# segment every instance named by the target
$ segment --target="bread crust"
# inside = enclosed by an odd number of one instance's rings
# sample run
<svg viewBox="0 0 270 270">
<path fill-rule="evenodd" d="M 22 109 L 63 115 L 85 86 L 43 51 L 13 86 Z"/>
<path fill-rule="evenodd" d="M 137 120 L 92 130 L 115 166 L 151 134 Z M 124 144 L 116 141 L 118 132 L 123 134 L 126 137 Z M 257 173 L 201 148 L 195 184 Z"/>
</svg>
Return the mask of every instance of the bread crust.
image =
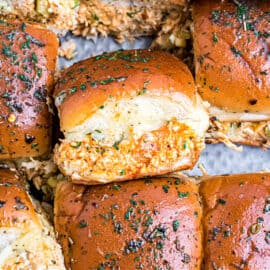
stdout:
<svg viewBox="0 0 270 270">
<path fill-rule="evenodd" d="M 124 269 L 135 269 L 140 266 L 144 269 L 154 269 L 154 267 L 172 267 L 169 269 L 200 269 L 202 252 L 201 245 L 201 209 L 196 185 L 184 177 L 180 179 L 174 178 L 166 178 L 138 180 L 95 187 L 78 186 L 67 182 L 60 182 L 57 188 L 55 203 L 55 226 L 64 251 L 66 267 L 70 269 L 109 269 L 113 267 Z"/>
<path fill-rule="evenodd" d="M 204 211 L 203 221 L 204 231 L 204 253 L 205 269 L 243 269 L 247 270 L 262 269 L 268 269 L 270 262 L 270 237 L 269 233 L 270 229 L 270 218 L 269 214 L 270 200 L 270 174 L 262 173 L 248 174 L 206 177 L 200 187 L 200 193 L 203 199 Z"/>
<path fill-rule="evenodd" d="M 211 105 L 230 112 L 252 112 L 269 113 L 270 83 L 269 40 L 270 23 L 269 4 L 265 1 L 206 1 L 200 0 L 194 1 L 193 8 L 194 30 L 194 48 L 196 68 L 196 81 L 199 92 L 204 100 L 208 101 Z"/>
<path fill-rule="evenodd" d="M 26 157 L 34 157 L 43 155 L 50 151 L 51 131 L 51 116 L 47 102 L 53 86 L 53 81 L 58 45 L 58 38 L 51 32 L 38 26 L 26 24 L 18 20 L 10 21 L 1 20 L 0 25 L 0 59 L 1 63 L 0 70 L 0 105 L 1 109 L 0 116 L 0 159 L 10 159 Z"/>
<path fill-rule="evenodd" d="M 55 86 L 54 96 L 60 119 L 60 126 L 62 131 L 66 131 L 75 126 L 79 125 L 87 119 L 107 101 L 111 99 L 119 100 L 119 99 L 135 97 L 146 93 L 154 93 L 157 95 L 168 94 L 177 92 L 186 95 L 195 105 L 195 88 L 192 76 L 190 72 L 186 66 L 174 56 L 164 52 L 147 50 L 139 50 L 121 51 L 103 54 L 80 62 L 65 70 Z"/>
</svg>

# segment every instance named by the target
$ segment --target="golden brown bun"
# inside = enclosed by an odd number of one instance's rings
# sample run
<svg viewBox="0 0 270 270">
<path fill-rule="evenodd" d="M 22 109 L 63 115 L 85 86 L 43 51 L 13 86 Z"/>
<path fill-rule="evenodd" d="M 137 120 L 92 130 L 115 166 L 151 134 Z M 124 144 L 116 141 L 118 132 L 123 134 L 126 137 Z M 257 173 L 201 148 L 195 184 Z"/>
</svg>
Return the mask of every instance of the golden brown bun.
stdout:
<svg viewBox="0 0 270 270">
<path fill-rule="evenodd" d="M 50 148 L 51 126 L 51 117 L 47 103 L 47 98 L 51 91 L 52 85 L 58 46 L 58 41 L 55 35 L 51 32 L 37 26 L 33 26 L 17 21 L 4 21 L 2 20 L 0 24 L 0 75 L 0 105 L 1 109 L 0 116 L 0 159 L 10 159 L 24 157 L 31 157 L 40 156 L 48 152 Z"/>
<path fill-rule="evenodd" d="M 42 215 L 38 208 L 36 207 L 24 188 L 24 183 L 20 177 L 13 172 L 6 170 L 0 170 L 0 259 L 0 269 L 5 270 L 13 270 L 26 269 L 30 270 L 43 269 L 47 269 L 64 270 L 64 265 L 63 258 L 60 247 L 56 241 L 52 228 L 47 221 Z"/>
<path fill-rule="evenodd" d="M 200 192 L 203 198 L 204 208 L 204 215 L 203 220 L 205 239 L 204 246 L 205 270 L 220 269 L 233 270 L 237 269 L 250 270 L 268 270 L 270 265 L 270 217 L 269 213 L 270 209 L 270 174 L 245 174 L 241 175 L 219 176 L 206 178 L 200 188 Z"/>
<path fill-rule="evenodd" d="M 143 89 L 148 93 L 153 93 L 158 94 L 178 92 L 187 96 L 192 102 L 196 102 L 194 81 L 188 68 L 174 56 L 160 51 L 140 50 L 136 50 L 124 51 L 120 50 L 112 53 L 108 53 L 94 57 L 80 62 L 65 70 L 55 87 L 54 96 L 59 113 L 61 131 L 67 131 L 76 126 L 81 124 L 100 108 L 107 101 L 111 98 L 118 100 L 125 98 L 137 97 L 140 94 L 144 94 Z"/>
<path fill-rule="evenodd" d="M 194 2 L 193 8 L 194 30 L 194 48 L 196 67 L 196 80 L 199 92 L 204 100 L 208 101 L 211 105 L 231 112 L 251 112 L 270 113 L 270 108 L 269 104 L 270 92 L 269 35 L 270 28 L 269 1 L 223 1 L 199 0 Z"/>
<path fill-rule="evenodd" d="M 60 145 L 55 148 L 54 160 L 62 172 L 71 178 L 74 183 L 93 184 L 152 176 L 193 167 L 196 162 L 201 151 L 204 147 L 204 134 L 208 126 L 208 116 L 205 109 L 195 93 L 195 88 L 192 76 L 187 67 L 176 57 L 164 52 L 145 50 L 130 50 L 103 54 L 81 62 L 66 70 L 56 85 L 54 96 L 60 119 L 60 126 L 65 136 Z"/>
<path fill-rule="evenodd" d="M 166 178 L 159 179 L 148 179 L 93 187 L 77 186 L 67 182 L 60 182 L 57 188 L 55 202 L 55 224 L 64 252 L 66 268 L 80 270 L 89 269 L 109 269 L 113 266 L 117 269 L 188 269 L 193 270 L 200 269 L 202 254 L 201 241 L 202 237 L 201 222 L 201 210 L 198 193 L 197 186 L 186 179 Z"/>
</svg>

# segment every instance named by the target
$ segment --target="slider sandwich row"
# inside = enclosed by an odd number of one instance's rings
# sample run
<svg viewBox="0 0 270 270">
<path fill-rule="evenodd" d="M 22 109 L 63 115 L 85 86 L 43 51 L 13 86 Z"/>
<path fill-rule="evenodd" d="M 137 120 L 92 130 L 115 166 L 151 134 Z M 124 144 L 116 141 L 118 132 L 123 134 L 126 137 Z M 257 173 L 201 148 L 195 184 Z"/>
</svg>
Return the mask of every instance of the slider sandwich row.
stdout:
<svg viewBox="0 0 270 270">
<path fill-rule="evenodd" d="M 252 270 L 270 270 L 270 174 L 245 174 L 243 175 L 215 176 L 203 178 L 199 187 L 186 177 L 170 177 L 152 178 L 95 186 L 75 185 L 69 182 L 60 182 L 56 192 L 54 213 L 55 221 L 55 227 L 62 245 L 67 269 L 81 270 L 88 269 L 155 269 L 194 270 L 198 269 L 211 270 L 233 270 L 237 269 Z"/>
<path fill-rule="evenodd" d="M 56 242 L 54 234 L 37 203 L 30 198 L 24 187 L 23 178 L 13 172 L 0 169 L 0 266 L 2 270 L 13 269 L 74 269 L 78 270 L 93 269 L 186 269 L 192 270 L 201 269 L 221 269 L 270 270 L 270 174 L 253 174 L 209 177 L 202 179 L 199 188 L 192 179 L 175 175 L 94 186 L 76 185 L 66 181 L 59 182 L 56 192 L 54 214 L 55 228 L 64 253 L 65 267 L 60 245 Z"/>
<path fill-rule="evenodd" d="M 49 222 L 49 218 L 41 208 L 40 203 L 30 197 L 23 168 L 27 168 L 29 175 L 33 174 L 32 169 L 42 177 L 51 171 L 49 159 L 51 149 L 52 115 L 49 107 L 56 62 L 58 45 L 58 39 L 53 33 L 36 25 L 30 25 L 17 21 L 10 21 L 0 20 L 0 27 L 0 151 L 0 269 L 7 270 L 20 270 L 25 269 L 34 270 L 65 270 L 64 261 L 61 248 L 56 239 L 53 227 Z M 15 173 L 16 168 L 23 171 L 20 173 Z"/>
</svg>

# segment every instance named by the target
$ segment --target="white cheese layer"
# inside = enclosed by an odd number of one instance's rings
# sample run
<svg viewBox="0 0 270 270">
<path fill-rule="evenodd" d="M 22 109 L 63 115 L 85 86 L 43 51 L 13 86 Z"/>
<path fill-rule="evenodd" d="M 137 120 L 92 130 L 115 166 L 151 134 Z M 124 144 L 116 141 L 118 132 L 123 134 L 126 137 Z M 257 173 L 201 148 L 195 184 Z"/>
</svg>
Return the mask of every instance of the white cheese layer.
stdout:
<svg viewBox="0 0 270 270">
<path fill-rule="evenodd" d="M 171 96 L 163 96 L 143 94 L 143 95 L 128 99 L 122 99 L 118 101 L 112 99 L 107 102 L 89 118 L 84 123 L 65 132 L 65 137 L 67 141 L 82 140 L 86 135 L 90 133 L 94 139 L 110 145 L 122 140 L 127 139 L 131 136 L 136 139 L 141 137 L 145 133 L 161 128 L 168 121 L 175 118 L 181 123 L 188 125 L 199 137 L 203 137 L 204 134 L 209 125 L 208 116 L 203 106 L 199 102 L 195 107 L 187 97 L 175 92 L 175 94 Z"/>
<path fill-rule="evenodd" d="M 216 117 L 221 121 L 235 122 L 248 121 L 254 122 L 257 121 L 265 121 L 270 120 L 270 114 L 256 113 L 236 112 L 229 112 L 219 108 L 213 106 L 209 107 L 210 116 L 214 116 Z"/>
</svg>

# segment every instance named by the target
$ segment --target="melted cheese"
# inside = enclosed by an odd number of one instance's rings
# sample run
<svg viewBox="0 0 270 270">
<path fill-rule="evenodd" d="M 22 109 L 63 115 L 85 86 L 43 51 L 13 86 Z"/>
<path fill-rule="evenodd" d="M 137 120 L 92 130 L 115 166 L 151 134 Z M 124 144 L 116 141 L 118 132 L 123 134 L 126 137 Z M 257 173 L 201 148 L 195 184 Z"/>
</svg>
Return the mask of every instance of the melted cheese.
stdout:
<svg viewBox="0 0 270 270">
<path fill-rule="evenodd" d="M 65 137 L 67 141 L 82 141 L 87 134 L 91 134 L 94 139 L 108 145 L 112 145 L 116 142 L 133 137 L 136 139 L 140 138 L 142 135 L 153 130 L 156 130 L 163 126 L 168 121 L 175 119 L 179 122 L 185 124 L 191 128 L 198 137 L 203 137 L 205 132 L 208 127 L 208 116 L 205 110 L 205 108 L 198 104 L 195 106 L 184 96 L 176 92 L 172 97 L 166 96 L 153 96 L 145 94 L 129 99 L 121 99 L 120 101 L 110 100 L 98 110 L 92 116 L 79 126 L 65 132 Z"/>
<path fill-rule="evenodd" d="M 209 109 L 210 115 L 213 116 L 217 117 L 220 121 L 236 122 L 253 121 L 263 121 L 270 120 L 270 114 L 256 113 L 236 112 L 229 112 L 219 108 L 211 106 Z"/>
</svg>

